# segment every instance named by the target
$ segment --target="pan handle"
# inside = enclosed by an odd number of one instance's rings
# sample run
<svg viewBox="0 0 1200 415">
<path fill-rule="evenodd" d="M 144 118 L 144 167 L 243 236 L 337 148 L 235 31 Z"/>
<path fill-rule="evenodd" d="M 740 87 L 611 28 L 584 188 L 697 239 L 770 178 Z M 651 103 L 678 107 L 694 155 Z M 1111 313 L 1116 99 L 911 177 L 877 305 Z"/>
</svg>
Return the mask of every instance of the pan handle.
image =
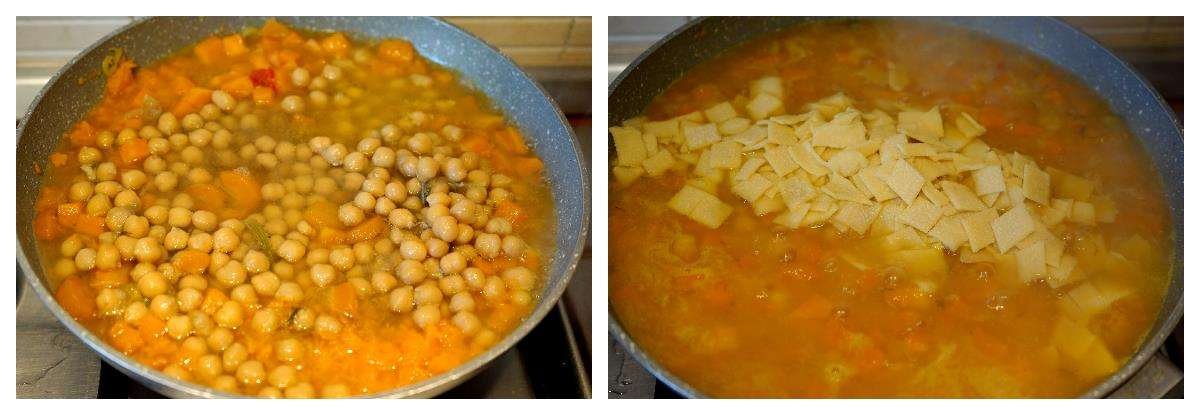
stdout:
<svg viewBox="0 0 1200 415">
<path fill-rule="evenodd" d="M 1152 356 L 1128 381 L 1111 394 L 1109 398 L 1159 398 L 1164 396 L 1183 380 L 1183 372 L 1160 350 Z"/>
</svg>

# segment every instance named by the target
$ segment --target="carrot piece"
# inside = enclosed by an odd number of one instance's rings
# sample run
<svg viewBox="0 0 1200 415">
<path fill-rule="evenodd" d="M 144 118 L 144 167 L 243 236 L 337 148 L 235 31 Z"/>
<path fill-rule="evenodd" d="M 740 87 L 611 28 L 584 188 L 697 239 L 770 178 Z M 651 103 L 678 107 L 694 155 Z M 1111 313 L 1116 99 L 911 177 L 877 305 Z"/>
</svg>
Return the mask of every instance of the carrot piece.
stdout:
<svg viewBox="0 0 1200 415">
<path fill-rule="evenodd" d="M 220 210 L 225 204 L 226 194 L 216 184 L 210 183 L 196 183 L 188 186 L 186 192 L 198 205 L 205 210 L 214 211 Z"/>
<path fill-rule="evenodd" d="M 93 274 L 89 283 L 90 286 L 97 289 L 102 288 L 116 288 L 130 281 L 129 273 L 129 269 L 125 267 L 118 267 L 118 268 L 107 270 L 96 270 Z"/>
<path fill-rule="evenodd" d="M 274 90 L 269 87 L 262 86 L 253 88 L 252 94 L 253 100 L 258 104 L 263 105 L 267 105 L 273 102 L 274 96 Z"/>
<path fill-rule="evenodd" d="M 412 62 L 415 57 L 415 51 L 411 43 L 403 40 L 387 40 L 380 42 L 378 48 L 378 52 L 380 57 L 388 61 L 395 63 L 406 64 Z"/>
<path fill-rule="evenodd" d="M 76 276 L 70 276 L 63 281 L 59 286 L 55 294 L 55 298 L 62 307 L 73 317 L 77 320 L 85 320 L 93 318 L 96 310 L 95 299 L 95 294 L 88 284 L 80 278 Z"/>
<path fill-rule="evenodd" d="M 375 216 L 362 223 L 350 229 L 344 242 L 352 244 L 354 243 L 372 240 L 386 229 L 386 224 L 381 216 Z"/>
<path fill-rule="evenodd" d="M 160 318 L 151 313 L 147 313 L 133 323 L 141 334 L 144 339 L 149 339 L 157 337 L 165 331 L 166 323 Z"/>
<path fill-rule="evenodd" d="M 132 60 L 126 59 L 120 62 L 117 67 L 107 78 L 105 86 L 106 96 L 114 96 L 125 90 L 129 86 L 133 84 L 134 78 L 133 69 L 137 66 Z"/>
<path fill-rule="evenodd" d="M 232 35 L 221 38 L 222 43 L 225 55 L 229 57 L 236 57 L 246 53 L 248 50 L 244 43 L 244 39 L 239 34 L 234 34 Z"/>
<path fill-rule="evenodd" d="M 522 158 L 518 158 L 514 164 L 514 168 L 517 173 L 523 176 L 536 176 L 540 174 L 543 168 L 543 162 L 539 159 L 535 157 L 526 157 Z"/>
<path fill-rule="evenodd" d="M 332 287 L 330 294 L 330 307 L 334 312 L 342 314 L 348 317 L 352 317 L 357 313 L 358 307 L 358 301 L 357 292 L 353 284 L 349 282 L 345 282 Z"/>
<path fill-rule="evenodd" d="M 142 161 L 145 158 L 150 155 L 149 145 L 147 140 L 140 138 L 134 138 L 127 141 L 118 146 L 118 161 L 121 167 L 131 167 Z"/>
<path fill-rule="evenodd" d="M 250 97 L 254 90 L 254 86 L 249 76 L 242 75 L 232 78 L 220 84 L 220 88 L 237 98 L 242 99 Z"/>
<path fill-rule="evenodd" d="M 69 161 L 69 157 L 66 153 L 57 152 L 49 155 L 49 160 L 51 164 L 57 167 L 62 167 L 66 165 Z"/>
<path fill-rule="evenodd" d="M 199 43 L 194 48 L 194 53 L 201 62 L 206 65 L 211 65 L 225 58 L 226 54 L 224 43 L 220 38 L 214 36 L 205 39 Z"/>
<path fill-rule="evenodd" d="M 171 110 L 174 115 L 181 118 L 187 114 L 197 112 L 202 107 L 211 101 L 212 90 L 206 88 L 194 87 L 184 93 L 180 99 Z"/>
<path fill-rule="evenodd" d="M 261 199 L 261 186 L 257 179 L 244 170 L 236 169 L 219 172 L 220 185 L 230 197 L 230 206 L 225 211 L 225 216 L 239 218 L 243 217 L 258 209 Z"/>
<path fill-rule="evenodd" d="M 278 38 L 285 38 L 296 34 L 295 32 L 288 27 L 277 20 L 272 18 L 266 21 L 260 31 L 260 32 L 263 37 Z"/>
<path fill-rule="evenodd" d="M 346 232 L 338 229 L 327 227 L 322 227 L 319 231 L 317 241 L 326 246 L 338 245 L 344 243 L 347 237 Z"/>
<path fill-rule="evenodd" d="M 505 218 L 512 224 L 514 228 L 519 228 L 528 220 L 528 215 L 520 205 L 510 200 L 505 200 L 497 204 L 495 214 L 498 217 Z"/>
<path fill-rule="evenodd" d="M 124 353 L 131 354 L 139 349 L 145 342 L 140 333 L 134 328 L 128 324 L 122 321 L 118 321 L 108 328 L 109 343 Z"/>
<path fill-rule="evenodd" d="M 209 254 L 198 250 L 188 249 L 177 253 L 172 261 L 173 265 L 181 270 L 191 274 L 200 274 L 204 272 L 206 268 L 210 265 L 211 261 Z"/>
<path fill-rule="evenodd" d="M 36 215 L 33 223 L 34 227 L 35 237 L 40 240 L 46 241 L 56 239 L 63 235 L 64 230 L 57 218 L 57 211 L 54 209 L 43 209 Z"/>
<path fill-rule="evenodd" d="M 76 232 L 90 236 L 97 237 L 105 231 L 105 218 L 101 216 L 94 216 L 85 214 L 79 216 L 75 221 L 74 228 Z M 145 206 L 150 206 L 152 205 L 146 204 Z"/>
<path fill-rule="evenodd" d="M 83 211 L 83 203 L 79 202 L 61 203 L 57 209 L 57 218 L 60 224 L 67 228 L 72 228 Z"/>
<path fill-rule="evenodd" d="M 303 216 L 307 222 L 315 228 L 340 228 L 342 225 L 337 215 L 337 208 L 331 203 L 324 201 L 318 201 L 309 206 L 305 211 Z"/>
<path fill-rule="evenodd" d="M 91 146 L 95 144 L 95 131 L 91 124 L 86 121 L 81 121 L 75 125 L 75 126 L 69 134 L 69 138 L 72 145 L 77 147 L 86 146 Z"/>
</svg>

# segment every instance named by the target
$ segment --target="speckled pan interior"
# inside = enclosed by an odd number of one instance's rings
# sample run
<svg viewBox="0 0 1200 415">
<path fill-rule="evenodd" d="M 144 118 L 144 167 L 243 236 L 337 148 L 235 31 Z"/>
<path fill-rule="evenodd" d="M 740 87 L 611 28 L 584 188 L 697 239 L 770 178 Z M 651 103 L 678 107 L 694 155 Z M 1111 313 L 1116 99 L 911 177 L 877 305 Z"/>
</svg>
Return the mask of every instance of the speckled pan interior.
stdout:
<svg viewBox="0 0 1200 415">
<path fill-rule="evenodd" d="M 556 249 L 549 261 L 549 277 L 540 302 L 526 321 L 494 347 L 453 370 L 419 383 L 377 395 L 383 397 L 431 396 L 462 382 L 486 363 L 505 351 L 523 336 L 552 308 L 566 287 L 584 247 L 589 217 L 589 198 L 586 166 L 572 131 L 555 102 L 506 56 L 476 37 L 440 19 L 417 17 L 284 17 L 279 20 L 295 27 L 318 31 L 343 31 L 359 39 L 404 38 L 412 42 L 420 54 L 463 75 L 464 81 L 485 94 L 521 130 L 543 162 L 555 203 Z M 34 172 L 34 163 L 44 163 L 65 132 L 99 101 L 104 81 L 95 76 L 107 51 L 119 47 L 139 64 L 154 62 L 215 33 L 234 33 L 246 27 L 262 25 L 266 17 L 181 17 L 141 19 L 102 39 L 69 62 L 38 95 L 18 129 L 17 158 L 17 235 L 20 245 L 17 258 L 25 274 L 39 278 L 30 278 L 31 287 L 61 321 L 110 364 L 167 396 L 224 396 L 217 391 L 166 377 L 160 373 L 127 358 L 72 320 L 52 299 L 41 279 L 42 267 L 32 230 L 35 200 L 41 180 Z"/>
<path fill-rule="evenodd" d="M 1149 83 L 1130 66 L 1088 36 L 1057 19 L 1033 17 L 939 17 L 919 19 L 964 28 L 1005 42 L 1037 55 L 1072 73 L 1109 103 L 1114 113 L 1123 118 L 1154 162 L 1165 190 L 1171 217 L 1174 249 L 1170 284 L 1158 319 L 1140 349 L 1120 370 L 1086 393 L 1083 397 L 1104 397 L 1122 384 L 1141 368 L 1169 335 L 1183 315 L 1183 137 L 1181 127 L 1173 112 Z M 690 68 L 748 40 L 821 18 L 805 17 L 722 17 L 695 20 L 665 37 L 641 55 L 609 85 L 609 125 L 616 125 L 624 120 L 641 114 L 653 99 Z M 610 329 L 640 362 L 666 383 L 687 396 L 704 396 L 665 370 L 637 347 L 610 312 Z"/>
</svg>

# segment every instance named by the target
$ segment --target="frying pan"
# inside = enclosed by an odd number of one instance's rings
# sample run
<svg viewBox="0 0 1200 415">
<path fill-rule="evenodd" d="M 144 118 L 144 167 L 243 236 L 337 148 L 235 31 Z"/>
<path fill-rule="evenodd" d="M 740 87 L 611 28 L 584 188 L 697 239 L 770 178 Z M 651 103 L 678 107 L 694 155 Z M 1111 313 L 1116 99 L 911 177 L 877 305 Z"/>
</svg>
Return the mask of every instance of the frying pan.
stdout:
<svg viewBox="0 0 1200 415">
<path fill-rule="evenodd" d="M 476 37 L 440 19 L 415 17 L 365 17 L 347 18 L 305 17 L 279 19 L 294 27 L 318 31 L 337 30 L 365 39 L 402 37 L 412 42 L 421 55 L 460 73 L 465 81 L 485 94 L 521 130 L 545 165 L 546 177 L 554 199 L 556 249 L 550 257 L 548 277 L 538 304 L 523 322 L 491 348 L 454 369 L 417 383 L 368 396 L 373 397 L 431 397 L 463 382 L 526 335 L 553 307 L 566 287 L 584 247 L 589 205 L 585 166 L 579 146 L 561 111 L 543 90 L 506 57 Z M 92 78 L 110 49 L 121 47 L 127 56 L 142 64 L 153 62 L 216 33 L 230 33 L 249 26 L 259 26 L 267 19 L 260 17 L 223 17 L 215 18 L 151 18 L 135 21 L 102 39 L 71 60 L 47 84 L 33 102 L 17 132 L 17 213 L 18 261 L 35 294 L 64 325 L 107 362 L 157 392 L 170 397 L 229 397 L 234 396 L 207 387 L 175 379 L 125 356 L 72 319 L 54 299 L 48 288 L 32 228 L 41 177 L 33 172 L 35 163 L 43 163 L 59 143 L 59 138 L 97 102 L 102 94 L 103 80 L 96 78 L 79 85 L 78 80 Z"/>
<path fill-rule="evenodd" d="M 1159 394 L 1174 385 L 1156 385 L 1152 373 L 1138 373 L 1144 366 L 1177 370 L 1157 352 L 1183 315 L 1183 139 L 1181 126 L 1159 94 L 1135 70 L 1085 34 L 1056 19 L 1031 17 L 939 17 L 918 19 L 967 29 L 1008 43 L 1046 59 L 1076 76 L 1108 102 L 1114 112 L 1124 120 L 1151 158 L 1160 176 L 1169 206 L 1173 246 L 1169 284 L 1159 315 L 1140 348 L 1119 370 L 1080 396 L 1093 398 L 1144 393 L 1143 388 L 1160 388 Z M 692 21 L 663 38 L 631 63 L 610 85 L 608 125 L 613 126 L 642 113 L 652 99 L 692 67 L 746 41 L 820 18 L 804 17 L 780 17 L 742 18 L 705 18 Z M 706 396 L 664 368 L 636 344 L 610 310 L 609 331 L 637 360 L 660 380 L 686 397 Z"/>
</svg>

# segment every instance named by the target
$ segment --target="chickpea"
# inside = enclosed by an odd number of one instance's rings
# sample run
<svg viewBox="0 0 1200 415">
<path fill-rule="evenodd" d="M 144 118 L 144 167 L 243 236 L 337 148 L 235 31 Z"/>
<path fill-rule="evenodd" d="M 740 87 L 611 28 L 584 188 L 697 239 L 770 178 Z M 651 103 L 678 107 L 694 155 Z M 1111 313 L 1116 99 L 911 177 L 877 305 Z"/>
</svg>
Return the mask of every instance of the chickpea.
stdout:
<svg viewBox="0 0 1200 415">
<path fill-rule="evenodd" d="M 90 248 L 82 248 L 75 254 L 75 264 L 76 268 L 82 271 L 90 271 L 95 267 L 96 261 L 96 251 Z"/>
<path fill-rule="evenodd" d="M 315 324 L 317 316 L 316 313 L 309 309 L 305 308 L 300 308 L 294 313 L 292 319 L 292 329 L 300 331 L 306 331 L 312 328 Z"/>
<path fill-rule="evenodd" d="M 230 260 L 220 267 L 216 269 L 215 276 L 217 281 L 228 287 L 233 287 L 243 283 L 245 281 L 247 273 L 245 267 L 239 262 L 235 260 Z"/>
<path fill-rule="evenodd" d="M 430 280 L 418 286 L 414 290 L 414 299 L 418 305 L 435 304 L 440 304 L 444 296 L 442 292 L 438 286 L 437 282 Z"/>
<path fill-rule="evenodd" d="M 215 351 L 228 351 L 234 344 L 234 332 L 228 328 L 222 327 L 217 327 L 212 329 L 206 338 L 206 343 L 209 348 Z M 193 325 L 195 325 L 196 320 L 193 318 Z M 238 351 L 234 351 L 235 355 Z"/>
<path fill-rule="evenodd" d="M 453 324 L 461 330 L 465 335 L 473 335 L 478 332 L 482 325 L 479 319 L 470 311 L 460 311 L 451 318 Z"/>
<path fill-rule="evenodd" d="M 520 289 L 526 291 L 531 290 L 534 286 L 537 279 L 533 272 L 527 268 L 522 266 L 505 269 L 502 273 L 502 277 L 509 287 Z"/>
<path fill-rule="evenodd" d="M 278 288 L 274 291 L 274 298 L 277 300 L 293 304 L 298 303 L 305 297 L 302 289 L 296 282 L 284 282 L 279 284 Z"/>
<path fill-rule="evenodd" d="M 413 313 L 412 317 L 415 323 L 421 328 L 425 328 L 437 323 L 441 318 L 440 308 L 435 304 L 426 304 L 418 307 Z"/>
<path fill-rule="evenodd" d="M 397 208 L 388 213 L 388 219 L 391 224 L 397 227 L 405 229 L 409 229 L 415 226 L 416 217 L 409 210 L 401 208 Z"/>
<path fill-rule="evenodd" d="M 277 252 L 283 259 L 291 263 L 295 263 L 305 256 L 305 246 L 295 240 L 288 240 L 279 245 Z"/>
<path fill-rule="evenodd" d="M 389 295 L 388 303 L 391 310 L 400 313 L 406 313 L 412 311 L 414 304 L 414 289 L 410 286 L 404 286 L 392 290 Z"/>
<path fill-rule="evenodd" d="M 337 278 L 337 272 L 332 265 L 326 264 L 316 264 L 310 270 L 310 277 L 315 285 L 319 287 L 324 287 L 329 285 Z"/>
<path fill-rule="evenodd" d="M 532 301 L 532 296 L 528 291 L 522 290 L 515 290 L 510 293 L 510 301 L 515 305 L 524 307 L 529 305 Z"/>
<path fill-rule="evenodd" d="M 85 146 L 79 149 L 77 158 L 80 164 L 86 166 L 90 166 L 96 164 L 102 157 L 100 150 L 93 147 Z"/>
<path fill-rule="evenodd" d="M 342 78 L 343 72 L 342 68 L 335 66 L 331 64 L 328 64 L 323 67 L 322 72 L 322 76 L 329 81 L 337 81 Z"/>
<path fill-rule="evenodd" d="M 94 216 L 105 216 L 112 207 L 110 200 L 105 194 L 95 194 L 89 198 L 87 202 L 86 209 L 89 215 Z"/>
<path fill-rule="evenodd" d="M 180 207 L 174 207 L 169 209 L 167 217 L 167 223 L 171 226 L 179 228 L 185 228 L 191 226 L 193 217 L 193 213 L 188 209 Z"/>
<path fill-rule="evenodd" d="M 229 393 L 238 393 L 238 381 L 234 376 L 226 375 L 221 375 L 211 381 L 211 385 L 214 389 Z M 226 371 L 233 371 L 231 369 Z"/>
<path fill-rule="evenodd" d="M 176 300 L 178 304 L 178 310 L 184 312 L 190 312 L 196 309 L 203 302 L 203 295 L 197 288 L 181 288 L 176 295 Z"/>
<path fill-rule="evenodd" d="M 390 222 L 390 215 L 392 211 L 396 210 L 395 203 L 390 199 L 383 197 L 381 197 L 376 200 L 374 207 L 374 212 L 379 215 L 389 217 Z"/>
<path fill-rule="evenodd" d="M 64 239 L 60 246 L 60 252 L 63 257 L 74 257 L 79 250 L 83 248 L 83 240 L 79 234 L 75 234 Z"/>
<path fill-rule="evenodd" d="M 524 253 L 526 246 L 524 241 L 519 237 L 515 235 L 508 235 L 503 238 L 502 245 L 505 254 L 511 258 L 519 258 Z"/>
<path fill-rule="evenodd" d="M 301 97 L 294 95 L 290 95 L 283 98 L 280 102 L 281 107 L 284 112 L 291 114 L 299 113 L 304 111 L 305 102 Z"/>
<path fill-rule="evenodd" d="M 152 298 L 158 295 L 165 293 L 168 288 L 167 280 L 158 271 L 153 271 L 149 272 L 137 279 L 137 286 L 142 295 L 148 298 Z"/>
<path fill-rule="evenodd" d="M 419 261 L 423 260 L 427 257 L 428 253 L 426 245 L 421 240 L 409 239 L 402 242 L 400 248 L 401 255 L 406 259 Z"/>
<path fill-rule="evenodd" d="M 350 390 L 346 385 L 342 384 L 330 384 L 322 388 L 321 393 L 322 398 L 342 398 L 350 396 Z"/>
<path fill-rule="evenodd" d="M 294 367 L 283 365 L 274 367 L 268 376 L 268 383 L 278 388 L 286 388 L 297 383 L 297 372 Z"/>
<path fill-rule="evenodd" d="M 448 243 L 440 239 L 430 238 L 426 243 L 428 250 L 429 256 L 435 258 L 439 258 L 445 255 L 449 252 L 449 247 Z"/>
<path fill-rule="evenodd" d="M 269 259 L 266 254 L 256 250 L 250 250 L 243 258 L 245 269 L 248 273 L 259 274 L 268 271 L 270 266 Z"/>
<path fill-rule="evenodd" d="M 376 202 L 375 198 L 371 193 L 365 192 L 359 192 L 354 198 L 352 203 L 356 207 L 363 211 L 370 210 L 374 208 Z"/>
<path fill-rule="evenodd" d="M 385 293 L 389 292 L 397 285 L 398 281 L 392 274 L 385 272 L 377 272 L 372 274 L 370 282 L 372 288 L 379 293 Z"/>
<path fill-rule="evenodd" d="M 309 100 L 315 108 L 323 108 L 327 106 L 329 101 L 329 96 L 324 92 L 319 90 L 309 91 Z"/>
<path fill-rule="evenodd" d="M 459 252 L 451 252 L 441 257 L 439 265 L 440 264 L 441 271 L 445 274 L 454 274 L 459 272 L 466 268 L 466 259 Z"/>
<path fill-rule="evenodd" d="M 340 206 L 338 210 L 338 216 L 342 223 L 347 226 L 353 226 L 362 222 L 364 218 L 363 210 L 354 204 L 347 203 Z"/>
<path fill-rule="evenodd" d="M 438 163 L 431 157 L 421 157 L 417 160 L 416 173 L 416 178 L 423 182 L 435 178 L 438 172 Z"/>
<path fill-rule="evenodd" d="M 371 163 L 375 166 L 389 168 L 395 164 L 396 156 L 395 151 L 387 147 L 380 147 L 373 152 L 371 159 Z"/>
<path fill-rule="evenodd" d="M 140 262 L 153 263 L 159 260 L 163 255 L 163 250 L 158 240 L 150 237 L 145 237 L 138 240 L 134 248 L 134 255 Z"/>
<path fill-rule="evenodd" d="M 102 314 L 107 315 L 111 315 L 119 313 L 123 310 L 123 306 L 126 299 L 126 292 L 112 288 L 103 288 L 97 295 L 96 300 L 96 304 Z"/>
<path fill-rule="evenodd" d="M 499 300 L 505 293 L 505 288 L 503 280 L 495 276 L 489 276 L 486 280 L 482 290 L 483 296 L 489 300 Z"/>
<path fill-rule="evenodd" d="M 279 316 L 271 309 L 267 308 L 257 310 L 252 316 L 250 323 L 251 328 L 260 333 L 272 333 L 280 324 Z"/>
<path fill-rule="evenodd" d="M 140 198 L 135 191 L 127 189 L 120 192 L 115 196 L 114 200 L 115 206 L 125 207 L 134 210 L 138 208 L 140 203 Z"/>
<path fill-rule="evenodd" d="M 274 350 L 276 358 L 282 361 L 289 362 L 294 362 L 302 358 L 304 353 L 304 348 L 300 341 L 294 338 L 288 338 L 277 341 Z"/>
<path fill-rule="evenodd" d="M 192 371 L 202 379 L 213 379 L 219 376 L 223 373 L 223 370 L 221 358 L 214 354 L 207 354 L 197 359 Z"/>
<path fill-rule="evenodd" d="M 322 158 L 331 166 L 337 167 L 341 166 L 348 153 L 348 151 L 344 145 L 340 143 L 335 143 L 325 148 L 321 152 Z"/>
<path fill-rule="evenodd" d="M 447 178 L 452 182 L 458 183 L 464 181 L 467 177 L 467 170 L 465 169 L 461 160 L 456 158 L 452 158 L 445 161 L 443 171 Z"/>
<path fill-rule="evenodd" d="M 213 234 L 213 247 L 215 251 L 228 253 L 233 251 L 240 244 L 240 238 L 235 230 L 226 227 L 222 227 Z"/>
<path fill-rule="evenodd" d="M 257 385 L 263 382 L 266 377 L 266 372 L 263 364 L 256 360 L 247 360 L 238 366 L 236 373 L 236 377 L 242 384 L 249 385 Z"/>
<path fill-rule="evenodd" d="M 192 334 L 192 323 L 189 317 L 181 315 L 170 317 L 166 324 L 166 330 L 168 335 L 178 340 L 182 339 Z"/>
<path fill-rule="evenodd" d="M 138 301 L 132 302 L 126 306 L 122 317 L 127 322 L 135 322 L 149 314 L 149 310 L 145 303 Z"/>
<path fill-rule="evenodd" d="M 325 338 L 329 338 L 339 333 L 342 327 L 340 322 L 335 318 L 329 315 L 323 314 L 316 317 L 314 328 L 318 336 Z"/>
<path fill-rule="evenodd" d="M 455 312 L 464 311 L 473 311 L 475 308 L 475 301 L 471 293 L 463 291 L 453 295 L 451 298 L 449 305 L 450 310 Z"/>
<path fill-rule="evenodd" d="M 153 225 L 160 225 L 168 222 L 169 216 L 169 208 L 162 205 L 155 205 L 147 208 L 143 212 L 148 221 Z"/>
<path fill-rule="evenodd" d="M 94 193 L 94 188 L 91 182 L 85 181 L 79 181 L 72 184 L 69 189 L 69 198 L 74 201 L 81 202 L 86 201 L 91 198 Z"/>
<path fill-rule="evenodd" d="M 214 105 L 222 110 L 227 112 L 233 110 L 236 103 L 236 101 L 231 94 L 223 90 L 213 90 L 211 96 L 211 100 Z"/>
<path fill-rule="evenodd" d="M 247 306 L 252 306 L 258 304 L 258 299 L 257 294 L 252 285 L 248 284 L 241 284 L 230 289 L 230 299 Z"/>
<path fill-rule="evenodd" d="M 502 235 L 506 235 L 512 231 L 511 223 L 506 218 L 491 218 L 487 223 L 485 228 L 487 232 Z"/>
<path fill-rule="evenodd" d="M 193 234 L 189 237 L 188 246 L 189 248 L 201 251 L 207 253 L 211 251 L 213 246 L 213 239 L 211 235 L 205 232 L 198 232 Z"/>
<path fill-rule="evenodd" d="M 214 316 L 215 322 L 221 327 L 232 329 L 238 328 L 244 322 L 244 310 L 242 305 L 234 301 L 227 301 L 218 309 Z"/>
</svg>

